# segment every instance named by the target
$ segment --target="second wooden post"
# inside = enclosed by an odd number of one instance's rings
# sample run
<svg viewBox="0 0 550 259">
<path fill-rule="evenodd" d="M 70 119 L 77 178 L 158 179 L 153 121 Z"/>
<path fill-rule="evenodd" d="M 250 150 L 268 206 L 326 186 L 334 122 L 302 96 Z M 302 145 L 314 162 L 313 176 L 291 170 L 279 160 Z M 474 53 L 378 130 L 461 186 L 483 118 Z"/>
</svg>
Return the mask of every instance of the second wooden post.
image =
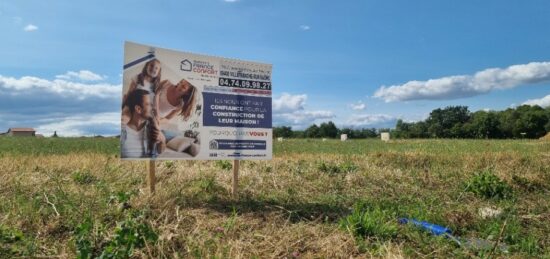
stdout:
<svg viewBox="0 0 550 259">
<path fill-rule="evenodd" d="M 156 178 L 156 167 L 155 160 L 149 160 L 148 163 L 148 182 L 151 195 L 152 194 L 155 192 Z"/>
<path fill-rule="evenodd" d="M 232 191 L 232 195 L 233 199 L 235 199 L 237 198 L 238 186 L 238 180 L 239 164 L 239 160 L 234 160 L 233 163 L 233 172 Z"/>
</svg>

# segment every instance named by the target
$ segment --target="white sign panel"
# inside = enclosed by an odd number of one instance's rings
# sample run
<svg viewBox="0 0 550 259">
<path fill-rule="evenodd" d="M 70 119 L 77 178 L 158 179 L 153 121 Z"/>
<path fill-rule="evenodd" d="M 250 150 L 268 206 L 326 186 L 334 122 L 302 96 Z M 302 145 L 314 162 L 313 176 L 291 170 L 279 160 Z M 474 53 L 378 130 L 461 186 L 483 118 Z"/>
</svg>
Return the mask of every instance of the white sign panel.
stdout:
<svg viewBox="0 0 550 259">
<path fill-rule="evenodd" d="M 210 159 L 251 159 L 264 160 L 272 158 L 272 134 L 271 65 L 182 52 L 126 42 L 124 58 L 123 91 L 121 121 L 121 159 L 162 159 L 166 160 L 185 159 L 205 160 Z"/>
<path fill-rule="evenodd" d="M 390 140 L 390 136 L 389 132 L 382 132 L 381 135 L 381 140 L 384 141 L 388 141 Z"/>
</svg>

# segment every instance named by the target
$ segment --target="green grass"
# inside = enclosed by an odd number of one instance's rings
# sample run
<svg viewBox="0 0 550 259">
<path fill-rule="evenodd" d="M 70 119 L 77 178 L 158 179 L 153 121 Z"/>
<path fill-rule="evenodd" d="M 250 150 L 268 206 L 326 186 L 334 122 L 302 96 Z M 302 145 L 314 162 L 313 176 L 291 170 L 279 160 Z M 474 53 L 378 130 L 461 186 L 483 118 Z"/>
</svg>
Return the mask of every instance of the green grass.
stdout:
<svg viewBox="0 0 550 259">
<path fill-rule="evenodd" d="M 398 140 L 387 143 L 376 140 L 329 141 L 292 139 L 274 143 L 274 159 L 270 161 L 246 161 L 241 164 L 239 198 L 235 201 L 231 196 L 231 163 L 227 161 L 165 161 L 157 163 L 157 193 L 152 196 L 148 194 L 144 161 L 119 161 L 119 140 L 106 138 L 4 138 L 0 139 L 0 245 L 0 258 L 57 256 L 70 257 L 128 256 L 161 258 L 184 257 L 236 257 L 251 258 L 292 257 L 296 255 L 321 258 L 387 256 L 422 257 L 529 257 L 542 258 L 550 256 L 550 205 L 550 142 L 527 140 Z M 459 247 L 448 239 L 433 236 L 417 228 L 396 224 L 399 217 L 413 218 L 449 227 L 457 236 L 506 243 L 509 253 L 473 250 Z M 503 212 L 497 217 L 481 218 L 479 210 L 486 207 L 497 208 Z"/>
<path fill-rule="evenodd" d="M 531 155 L 550 151 L 550 145 L 541 145 L 539 140 L 456 140 L 452 139 L 430 140 L 392 140 L 389 144 L 376 139 L 368 139 L 352 140 L 343 142 L 339 140 L 328 140 L 323 142 L 319 139 L 285 139 L 283 143 L 274 141 L 274 155 L 307 154 L 333 154 L 352 155 L 375 154 L 382 152 L 392 152 L 405 153 L 410 152 L 431 154 L 435 153 L 448 155 L 470 153 L 515 152 L 526 155 Z M 74 152 L 90 152 L 111 155 L 119 154 L 120 143 L 118 138 L 48 138 L 0 137 L 0 155 L 44 155 L 67 154 Z"/>
<path fill-rule="evenodd" d="M 115 138 L 45 138 L 23 137 L 0 137 L 0 157 L 8 155 L 63 155 L 77 152 L 80 153 L 85 152 L 106 154 L 109 155 L 118 155 L 120 152 L 120 144 L 119 139 Z"/>
</svg>

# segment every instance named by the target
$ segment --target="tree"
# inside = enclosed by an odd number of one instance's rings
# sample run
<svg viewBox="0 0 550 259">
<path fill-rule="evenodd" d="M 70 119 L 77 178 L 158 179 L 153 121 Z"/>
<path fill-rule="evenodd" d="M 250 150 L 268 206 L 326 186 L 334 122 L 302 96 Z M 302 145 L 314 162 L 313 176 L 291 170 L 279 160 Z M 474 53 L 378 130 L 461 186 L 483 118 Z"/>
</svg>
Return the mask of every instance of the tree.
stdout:
<svg viewBox="0 0 550 259">
<path fill-rule="evenodd" d="M 362 137 L 363 138 L 376 138 L 378 136 L 377 129 L 373 128 L 365 128 L 361 130 L 360 129 L 360 134 Z"/>
<path fill-rule="evenodd" d="M 509 108 L 504 111 L 499 112 L 497 116 L 498 118 L 500 135 L 504 138 L 511 138 L 515 137 L 514 134 L 515 123 L 519 116 L 515 109 Z"/>
<path fill-rule="evenodd" d="M 522 105 L 516 109 L 520 113 L 518 119 L 515 124 L 514 131 L 515 134 L 519 133 L 520 136 L 522 132 L 526 134 L 524 135 L 529 138 L 538 138 L 544 136 L 546 133 L 545 126 L 548 122 L 548 118 L 545 113 L 544 109 L 539 106 L 535 105 L 535 106 Z"/>
<path fill-rule="evenodd" d="M 319 128 L 316 124 L 313 124 L 304 131 L 304 133 L 305 137 L 310 138 L 318 138 L 320 137 L 320 133 Z"/>
<path fill-rule="evenodd" d="M 338 129 L 332 121 L 327 122 L 329 123 L 321 123 L 320 127 L 319 128 L 319 133 L 320 137 L 336 138 L 338 135 Z"/>
<path fill-rule="evenodd" d="M 429 132 L 428 125 L 427 123 L 423 121 L 418 121 L 420 122 L 413 123 L 410 128 L 410 136 L 413 138 L 428 138 L 430 137 Z"/>
<path fill-rule="evenodd" d="M 449 106 L 444 109 L 436 109 L 431 112 L 430 115 L 426 121 L 428 124 L 428 130 L 430 134 L 434 137 L 442 138 L 459 137 L 463 137 L 464 132 L 461 130 L 462 125 L 469 121 L 470 117 L 470 113 L 467 106 Z"/>
<path fill-rule="evenodd" d="M 411 124 L 409 123 L 403 122 L 403 120 L 402 119 L 398 119 L 396 125 L 396 127 L 394 131 L 392 131 L 394 137 L 397 138 L 410 138 L 410 132 Z"/>
<path fill-rule="evenodd" d="M 292 136 L 294 138 L 305 138 L 305 133 L 306 132 L 297 130 L 292 132 L 293 133 Z"/>
<path fill-rule="evenodd" d="M 478 111 L 472 114 L 471 123 L 466 124 L 469 126 L 467 131 L 469 132 L 468 136 L 475 138 L 500 138 L 502 135 L 499 129 L 500 127 L 500 122 L 496 112 L 492 112 Z"/>
<path fill-rule="evenodd" d="M 287 126 L 282 126 L 280 127 L 274 127 L 273 130 L 273 136 L 274 138 L 281 137 L 289 138 L 293 136 L 293 133 L 291 127 Z"/>
</svg>

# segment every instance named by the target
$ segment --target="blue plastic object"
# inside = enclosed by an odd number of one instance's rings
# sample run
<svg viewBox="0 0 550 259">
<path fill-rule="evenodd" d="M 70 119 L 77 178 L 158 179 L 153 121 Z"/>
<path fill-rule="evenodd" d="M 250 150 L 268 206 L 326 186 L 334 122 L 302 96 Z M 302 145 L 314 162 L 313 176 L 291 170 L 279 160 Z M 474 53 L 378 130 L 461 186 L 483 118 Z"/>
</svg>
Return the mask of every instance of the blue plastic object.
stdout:
<svg viewBox="0 0 550 259">
<path fill-rule="evenodd" d="M 449 228 L 424 221 L 420 221 L 413 219 L 401 218 L 397 220 L 401 224 L 406 224 L 410 223 L 414 225 L 435 235 L 440 236 L 442 235 L 458 244 L 458 245 L 471 250 L 488 250 L 495 246 L 495 243 L 487 240 L 475 238 L 458 238 L 453 236 L 452 232 Z M 506 244 L 498 244 L 498 248 L 503 252 L 508 252 L 508 248 Z"/>
<path fill-rule="evenodd" d="M 420 221 L 413 219 L 401 218 L 397 221 L 401 224 L 405 224 L 410 223 L 427 231 L 435 235 L 449 235 L 453 232 L 450 229 L 443 226 L 438 225 L 434 224 L 424 221 Z"/>
</svg>

